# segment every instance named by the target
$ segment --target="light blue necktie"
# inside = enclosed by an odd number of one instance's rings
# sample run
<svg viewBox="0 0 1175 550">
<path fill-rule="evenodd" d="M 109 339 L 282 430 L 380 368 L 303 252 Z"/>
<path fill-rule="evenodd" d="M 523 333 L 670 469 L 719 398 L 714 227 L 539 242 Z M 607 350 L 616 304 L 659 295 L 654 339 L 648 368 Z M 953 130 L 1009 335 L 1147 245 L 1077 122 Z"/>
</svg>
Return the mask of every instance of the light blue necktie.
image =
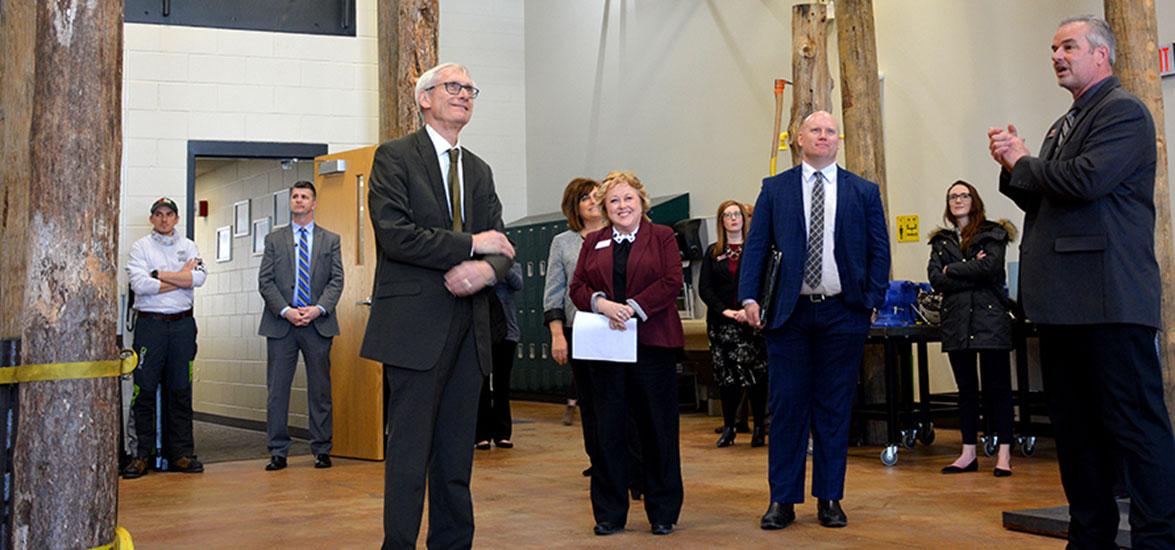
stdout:
<svg viewBox="0 0 1175 550">
<path fill-rule="evenodd" d="M 308 236 L 307 228 L 299 228 L 299 241 L 297 247 L 297 269 L 294 302 L 295 307 L 304 307 L 310 305 L 310 260 Z"/>
</svg>

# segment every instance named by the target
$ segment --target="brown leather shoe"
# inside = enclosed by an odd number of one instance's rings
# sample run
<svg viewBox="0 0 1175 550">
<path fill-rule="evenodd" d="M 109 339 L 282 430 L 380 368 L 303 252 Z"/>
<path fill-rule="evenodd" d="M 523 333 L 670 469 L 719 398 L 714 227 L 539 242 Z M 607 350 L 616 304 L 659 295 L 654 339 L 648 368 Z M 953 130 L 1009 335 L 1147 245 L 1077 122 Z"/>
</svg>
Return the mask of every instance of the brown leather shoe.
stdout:
<svg viewBox="0 0 1175 550">
<path fill-rule="evenodd" d="M 194 456 L 184 456 L 169 463 L 169 471 L 184 473 L 201 473 L 205 470 L 203 464 Z"/>
<path fill-rule="evenodd" d="M 148 473 L 148 461 L 144 458 L 132 458 L 122 472 L 122 477 L 125 479 L 133 479 L 141 477 Z"/>
</svg>

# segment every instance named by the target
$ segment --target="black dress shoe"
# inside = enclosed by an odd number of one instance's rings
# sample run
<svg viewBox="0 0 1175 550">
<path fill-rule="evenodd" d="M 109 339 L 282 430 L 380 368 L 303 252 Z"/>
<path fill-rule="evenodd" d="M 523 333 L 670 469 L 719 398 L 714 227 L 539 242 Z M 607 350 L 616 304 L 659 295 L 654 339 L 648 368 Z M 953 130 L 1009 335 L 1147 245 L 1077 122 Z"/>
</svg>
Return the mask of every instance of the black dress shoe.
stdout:
<svg viewBox="0 0 1175 550">
<path fill-rule="evenodd" d="M 494 445 L 499 448 L 507 449 L 511 449 L 515 446 L 512 441 L 507 439 L 502 439 L 500 440 L 495 440 Z"/>
<path fill-rule="evenodd" d="M 752 432 L 751 447 L 763 447 L 765 444 L 765 431 L 761 425 L 756 425 Z"/>
<path fill-rule="evenodd" d="M 731 446 L 734 442 L 736 435 L 736 430 L 732 426 L 724 429 L 716 443 L 716 447 L 721 448 Z"/>
<path fill-rule="evenodd" d="M 329 468 L 333 465 L 329 454 L 320 454 L 316 455 L 316 459 L 314 464 L 314 468 L 321 469 Z"/>
<path fill-rule="evenodd" d="M 993 472 L 995 477 L 1009 477 L 1014 473 L 1010 470 L 1003 469 L 996 467 Z"/>
<path fill-rule="evenodd" d="M 283 469 L 287 467 L 287 458 L 283 456 L 272 455 L 269 462 L 265 467 L 265 471 L 275 471 Z"/>
<path fill-rule="evenodd" d="M 967 466 L 959 467 L 952 464 L 946 467 L 942 468 L 941 473 L 944 474 L 955 474 L 973 472 L 978 472 L 978 463 L 977 458 L 972 460 Z"/>
<path fill-rule="evenodd" d="M 775 530 L 782 529 L 794 522 L 795 518 L 794 505 L 772 502 L 769 507 L 768 511 L 762 516 L 760 525 L 761 529 L 768 530 Z"/>
<path fill-rule="evenodd" d="M 593 468 L 589 467 L 582 471 L 582 476 L 585 477 L 591 477 L 592 473 L 592 469 Z"/>
<path fill-rule="evenodd" d="M 594 534 L 598 536 L 605 536 L 614 534 L 623 531 L 625 527 L 606 522 L 598 522 L 593 529 Z"/>
<path fill-rule="evenodd" d="M 487 450 L 491 449 L 491 443 L 487 440 L 481 440 L 474 445 L 477 450 Z"/>
<path fill-rule="evenodd" d="M 672 524 L 661 524 L 655 523 L 651 525 L 651 530 L 652 534 L 657 535 L 666 535 L 671 534 L 674 528 Z"/>
<path fill-rule="evenodd" d="M 825 527 L 834 528 L 846 527 L 847 523 L 847 517 L 840 505 L 838 500 L 832 500 L 818 499 L 818 519 L 820 524 Z"/>
</svg>

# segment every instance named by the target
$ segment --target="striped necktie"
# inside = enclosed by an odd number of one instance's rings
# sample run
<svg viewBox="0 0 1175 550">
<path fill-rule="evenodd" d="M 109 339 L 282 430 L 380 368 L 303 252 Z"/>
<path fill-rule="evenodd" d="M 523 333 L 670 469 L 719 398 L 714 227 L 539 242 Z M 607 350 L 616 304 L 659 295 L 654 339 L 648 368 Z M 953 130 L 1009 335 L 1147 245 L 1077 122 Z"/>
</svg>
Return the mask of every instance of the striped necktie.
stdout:
<svg viewBox="0 0 1175 550">
<path fill-rule="evenodd" d="M 1059 132 L 1056 148 L 1059 149 L 1065 142 L 1072 129 L 1077 111 L 1078 109 L 1074 108 L 1067 112 L 1062 122 Z"/>
<path fill-rule="evenodd" d="M 805 264 L 804 279 L 810 288 L 816 288 L 820 286 L 822 278 L 822 261 L 824 226 L 825 175 L 817 170 L 811 196 L 811 201 L 807 257 Z"/>
<path fill-rule="evenodd" d="M 451 209 L 452 224 L 451 229 L 454 231 L 459 232 L 463 230 L 462 209 L 461 201 L 460 184 L 458 170 L 460 151 L 457 147 L 449 149 L 450 164 L 448 172 L 448 181 Z"/>
<path fill-rule="evenodd" d="M 297 267 L 295 291 L 294 303 L 295 307 L 302 307 L 309 306 L 311 302 L 310 297 L 310 260 L 308 236 L 307 228 L 299 228 L 299 241 L 297 247 Z"/>
</svg>

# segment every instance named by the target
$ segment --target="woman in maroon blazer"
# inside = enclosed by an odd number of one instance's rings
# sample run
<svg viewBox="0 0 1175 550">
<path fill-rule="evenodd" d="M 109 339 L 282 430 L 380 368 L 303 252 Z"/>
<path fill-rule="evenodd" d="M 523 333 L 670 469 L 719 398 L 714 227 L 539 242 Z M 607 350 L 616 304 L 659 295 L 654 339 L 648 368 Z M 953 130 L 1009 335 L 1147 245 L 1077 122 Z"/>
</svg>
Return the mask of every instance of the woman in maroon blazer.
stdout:
<svg viewBox="0 0 1175 550">
<path fill-rule="evenodd" d="M 593 195 L 604 208 L 610 225 L 585 237 L 569 291 L 577 308 L 606 316 L 614 330 L 623 330 L 626 320 L 637 319 L 637 360 L 635 364 L 601 361 L 588 361 L 596 400 L 598 445 L 602 455 L 592 463 L 591 497 L 597 535 L 609 535 L 625 529 L 628 507 L 627 415 L 630 409 L 637 425 L 642 451 L 646 491 L 645 510 L 654 534 L 668 535 L 677 521 L 683 501 L 679 443 L 676 363 L 685 341 L 675 302 L 683 283 L 680 255 L 672 229 L 652 223 L 646 216 L 650 201 L 640 180 L 631 172 L 610 172 Z"/>
</svg>

